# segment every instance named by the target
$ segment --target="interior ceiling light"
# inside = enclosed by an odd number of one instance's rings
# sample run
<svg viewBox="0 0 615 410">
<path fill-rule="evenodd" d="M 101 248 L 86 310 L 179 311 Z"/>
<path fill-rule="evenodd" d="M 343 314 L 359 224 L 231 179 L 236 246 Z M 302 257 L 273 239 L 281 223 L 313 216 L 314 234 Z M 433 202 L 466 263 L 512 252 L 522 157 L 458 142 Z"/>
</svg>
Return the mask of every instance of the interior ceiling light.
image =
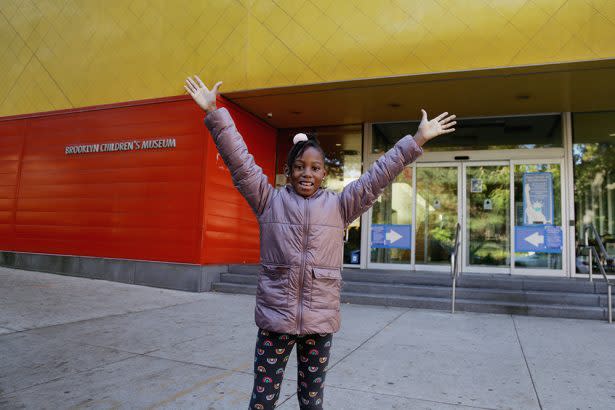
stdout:
<svg viewBox="0 0 615 410">
<path fill-rule="evenodd" d="M 273 114 L 270 112 L 266 114 L 268 118 L 272 118 Z"/>
</svg>

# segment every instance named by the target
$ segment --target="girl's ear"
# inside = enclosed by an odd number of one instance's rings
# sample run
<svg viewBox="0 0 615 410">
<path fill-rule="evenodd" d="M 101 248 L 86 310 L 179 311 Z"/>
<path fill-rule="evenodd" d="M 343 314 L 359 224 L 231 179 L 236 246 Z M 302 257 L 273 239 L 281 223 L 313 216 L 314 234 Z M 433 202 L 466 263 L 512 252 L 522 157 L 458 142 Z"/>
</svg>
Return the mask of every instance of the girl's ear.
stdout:
<svg viewBox="0 0 615 410">
<path fill-rule="evenodd" d="M 290 177 L 290 173 L 288 167 L 287 163 L 286 165 L 285 163 L 283 171 L 285 175 L 285 176 Z"/>
</svg>

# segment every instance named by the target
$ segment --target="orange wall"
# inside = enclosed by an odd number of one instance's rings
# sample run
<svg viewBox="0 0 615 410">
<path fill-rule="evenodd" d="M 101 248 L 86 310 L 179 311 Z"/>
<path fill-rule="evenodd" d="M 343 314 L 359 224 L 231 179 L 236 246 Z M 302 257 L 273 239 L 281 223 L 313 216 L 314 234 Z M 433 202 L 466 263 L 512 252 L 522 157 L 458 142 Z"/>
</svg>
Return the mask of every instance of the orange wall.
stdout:
<svg viewBox="0 0 615 410">
<path fill-rule="evenodd" d="M 246 202 L 233 191 L 229 175 L 216 164 L 216 151 L 203 123 L 203 114 L 191 100 L 175 98 L 128 105 L 38 115 L 0 121 L 0 249 L 14 251 L 194 263 L 253 262 L 258 261 L 258 228 Z M 240 129 L 249 131 L 245 136 L 259 163 L 268 164 L 264 169 L 272 176 L 275 158 L 275 130 L 255 119 L 232 108 Z M 176 147 L 172 148 L 65 155 L 65 146 L 75 144 L 90 144 L 152 139 L 162 137 L 176 138 Z M 226 217 L 225 223 L 218 222 L 218 215 Z M 233 251 L 221 251 L 232 247 Z"/>
</svg>

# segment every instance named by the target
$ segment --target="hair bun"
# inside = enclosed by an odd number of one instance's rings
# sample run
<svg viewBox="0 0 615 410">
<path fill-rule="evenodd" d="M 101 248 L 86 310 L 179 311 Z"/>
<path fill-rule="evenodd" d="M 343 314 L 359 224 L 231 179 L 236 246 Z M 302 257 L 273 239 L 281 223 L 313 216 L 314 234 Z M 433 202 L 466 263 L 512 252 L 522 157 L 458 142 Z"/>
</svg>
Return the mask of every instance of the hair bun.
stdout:
<svg viewBox="0 0 615 410">
<path fill-rule="evenodd" d="M 307 135 L 303 133 L 299 133 L 295 135 L 293 139 L 293 144 L 297 144 L 298 142 L 307 141 L 308 139 Z"/>
</svg>

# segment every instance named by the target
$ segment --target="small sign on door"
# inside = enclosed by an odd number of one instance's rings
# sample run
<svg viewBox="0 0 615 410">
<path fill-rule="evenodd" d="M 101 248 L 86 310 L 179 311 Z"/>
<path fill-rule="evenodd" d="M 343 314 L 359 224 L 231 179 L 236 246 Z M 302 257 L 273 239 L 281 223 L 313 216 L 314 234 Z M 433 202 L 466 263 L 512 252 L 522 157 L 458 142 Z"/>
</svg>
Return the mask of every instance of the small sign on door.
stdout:
<svg viewBox="0 0 615 410">
<path fill-rule="evenodd" d="M 485 199 L 483 205 L 484 210 L 488 210 L 489 211 L 493 209 L 492 199 Z"/>
<path fill-rule="evenodd" d="M 482 179 L 478 178 L 472 178 L 471 181 L 471 185 L 470 189 L 471 193 L 479 193 L 483 192 Z"/>
</svg>

